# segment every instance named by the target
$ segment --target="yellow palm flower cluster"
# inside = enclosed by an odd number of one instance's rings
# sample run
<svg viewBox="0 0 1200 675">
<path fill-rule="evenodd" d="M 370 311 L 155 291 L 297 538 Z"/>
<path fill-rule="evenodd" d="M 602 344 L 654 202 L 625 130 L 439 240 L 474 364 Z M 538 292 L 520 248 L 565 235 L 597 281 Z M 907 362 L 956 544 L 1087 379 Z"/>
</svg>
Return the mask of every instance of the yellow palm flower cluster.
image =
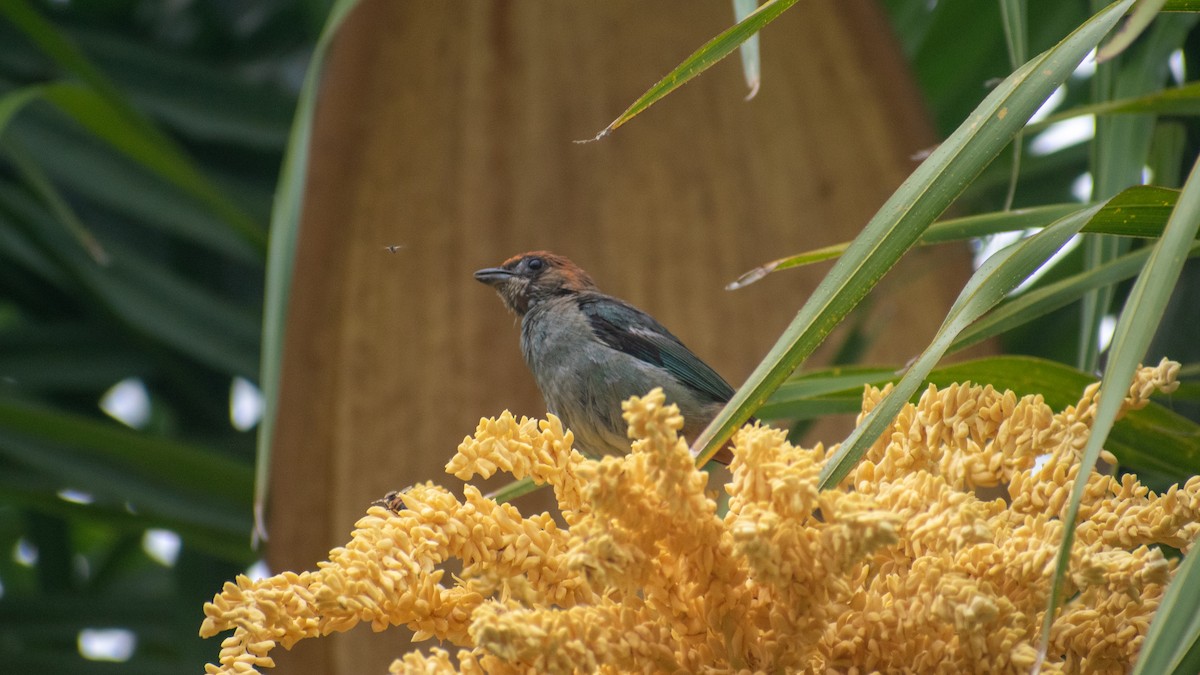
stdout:
<svg viewBox="0 0 1200 675">
<path fill-rule="evenodd" d="M 815 485 L 826 451 L 791 446 L 780 431 L 754 425 L 736 435 L 727 513 L 722 516 L 679 433 L 683 420 L 658 390 L 625 403 L 633 452 L 591 461 L 572 449 L 572 436 L 553 415 L 543 421 L 503 416 L 482 420 L 446 468 L 464 480 L 501 471 L 553 486 L 562 521 L 547 513 L 526 516 L 510 504 L 498 504 L 467 484 L 461 498 L 432 482 L 412 487 L 359 521 L 350 541 L 310 572 L 231 582 L 204 609 L 203 637 L 233 629 L 210 673 L 249 673 L 272 666 L 269 650 L 369 622 L 376 631 L 400 624 L 459 649 L 410 653 L 392 664 L 392 673 L 747 672 L 1027 672 L 1033 661 L 1069 492 L 1094 409 L 1095 387 L 1075 406 L 1055 414 L 1041 399 L 967 384 L 928 390 L 916 405 L 908 405 L 841 487 L 820 493 Z M 1200 532 L 1200 478 L 1156 496 L 1128 476 L 1119 481 L 1096 472 L 1091 478 L 1074 549 L 1066 604 L 1054 623 L 1047 672 L 1123 672 L 1131 665 L 1175 566 L 1156 544 L 1186 549 Z M 1172 388 L 1177 363 L 1141 369 L 1126 401 L 1129 408 L 1143 405 L 1154 390 Z M 974 488 L 1007 489 L 1007 498 L 980 499 Z M 871 409 L 886 392 L 867 388 L 864 408 Z M 443 565 L 456 558 L 462 572 L 448 579 Z"/>
</svg>

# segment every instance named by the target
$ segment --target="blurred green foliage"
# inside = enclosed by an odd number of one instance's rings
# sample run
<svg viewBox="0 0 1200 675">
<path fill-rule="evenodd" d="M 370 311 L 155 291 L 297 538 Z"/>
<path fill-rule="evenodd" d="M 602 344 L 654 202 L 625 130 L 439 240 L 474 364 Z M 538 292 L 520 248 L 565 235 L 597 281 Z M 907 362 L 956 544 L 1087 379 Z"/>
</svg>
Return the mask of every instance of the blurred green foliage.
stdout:
<svg viewBox="0 0 1200 675">
<path fill-rule="evenodd" d="M 301 78 L 330 4 L 321 0 L 214 1 L 175 3 L 97 0 L 56 3 L 8 0 L 0 8 L 0 600 L 0 659 L 8 672 L 72 672 L 176 673 L 194 670 L 211 656 L 212 647 L 196 637 L 201 605 L 226 581 L 257 559 L 249 544 L 255 434 L 231 421 L 231 392 L 236 377 L 247 391 L 258 378 L 267 221 Z M 125 629 L 135 648 L 122 664 L 87 659 L 79 651 L 81 629 Z M 127 424 L 106 415 L 100 404 L 119 382 Z M 165 563 L 146 542 L 167 542 Z"/>
</svg>

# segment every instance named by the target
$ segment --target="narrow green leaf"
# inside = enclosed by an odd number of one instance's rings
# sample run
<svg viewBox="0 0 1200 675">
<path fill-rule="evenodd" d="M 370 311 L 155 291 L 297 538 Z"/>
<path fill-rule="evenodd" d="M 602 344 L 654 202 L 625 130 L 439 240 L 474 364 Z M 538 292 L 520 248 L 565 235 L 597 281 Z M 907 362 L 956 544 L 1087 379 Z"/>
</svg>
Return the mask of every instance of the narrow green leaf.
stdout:
<svg viewBox="0 0 1200 675">
<path fill-rule="evenodd" d="M 1200 673 L 1200 639 L 1196 639 L 1189 648 L 1178 660 L 1178 664 L 1170 675 L 1191 675 L 1194 673 Z M 1189 631 L 1188 634 L 1194 634 L 1196 631 Z"/>
<path fill-rule="evenodd" d="M 966 121 L 929 156 L 885 203 L 826 276 L 781 337 L 727 405 L 694 442 L 699 466 L 705 464 L 731 435 L 821 342 L 919 238 L 932 222 L 990 162 L 1126 11 L 1132 0 L 1120 0 L 1096 15 L 1049 51 L 1037 56 L 997 86 Z"/>
<path fill-rule="evenodd" d="M 534 492 L 546 486 L 540 485 L 534 482 L 533 478 L 528 477 L 513 481 L 494 491 L 487 493 L 486 497 L 494 500 L 498 503 L 508 503 L 520 497 Z"/>
<path fill-rule="evenodd" d="M 1153 178 L 1159 185 L 1176 186 L 1182 183 L 1182 170 L 1185 165 L 1184 155 L 1187 145 L 1187 127 L 1179 121 L 1171 121 L 1159 120 L 1155 127 L 1151 141 L 1147 164 Z"/>
<path fill-rule="evenodd" d="M 955 352 L 1007 331 L 1076 302 L 1092 289 L 1117 283 L 1136 276 L 1143 267 L 1152 249 L 1142 248 L 1043 287 L 1031 290 L 1003 304 L 962 333 L 950 348 L 950 352 Z M 1200 256 L 1200 244 L 1194 243 L 1187 252 L 1188 257 Z"/>
<path fill-rule="evenodd" d="M 1194 673 L 1200 672 L 1200 638 L 1196 638 L 1192 643 L 1190 647 L 1181 655 L 1173 672 L 1172 675 L 1190 675 Z M 1194 628 L 1188 631 L 1188 635 L 1193 635 L 1197 632 Z M 1195 626 L 1197 618 L 1193 616 L 1193 627 Z"/>
<path fill-rule="evenodd" d="M 1129 47 L 1137 37 L 1141 35 L 1157 15 L 1165 3 L 1165 0 L 1139 0 L 1127 21 L 1106 44 L 1102 45 L 1097 51 L 1096 58 L 1097 63 L 1108 61 Z"/>
<path fill-rule="evenodd" d="M 742 274 L 735 280 L 725 286 L 725 290 L 738 290 L 754 283 L 774 272 L 816 263 L 837 258 L 844 254 L 850 243 L 847 242 L 811 250 L 803 253 L 775 260 L 756 267 Z"/>
<path fill-rule="evenodd" d="M 742 62 L 744 78 L 748 88 L 747 100 L 751 100 L 756 96 L 761 84 L 761 63 L 759 47 L 760 38 L 757 32 L 748 38 L 740 45 L 739 50 Z M 758 6 L 758 0 L 733 0 L 735 23 L 740 23 L 756 10 Z"/>
<path fill-rule="evenodd" d="M 785 401 L 791 399 L 800 399 L 847 391 L 860 391 L 863 385 L 889 381 L 901 375 L 903 369 L 898 368 L 863 366 L 839 366 L 810 373 L 798 374 L 787 381 L 770 397 L 769 401 Z"/>
<path fill-rule="evenodd" d="M 1196 21 L 1196 16 L 1164 16 L 1139 42 L 1137 47 L 1122 55 L 1120 60 L 1098 64 L 1092 80 L 1092 95 L 1094 103 L 1143 95 L 1161 89 L 1167 77 L 1166 61 L 1171 53 L 1180 48 Z M 1102 116 L 1096 119 L 1091 162 L 1093 200 L 1108 199 L 1128 187 L 1142 182 L 1143 168 L 1147 162 L 1155 121 L 1153 115 L 1138 114 L 1117 116 Z M 1088 372 L 1096 371 L 1099 360 L 1100 326 L 1110 312 L 1115 289 L 1111 286 L 1095 289 L 1084 296 L 1081 311 L 1077 366 Z M 1105 263 L 1128 250 L 1129 242 L 1106 236 L 1094 236 L 1083 239 L 1084 266 L 1093 267 Z"/>
<path fill-rule="evenodd" d="M 861 408 L 861 394 L 863 385 L 886 382 L 897 378 L 900 368 L 883 368 L 864 366 L 838 366 L 831 369 L 796 375 L 780 386 L 757 411 L 757 416 L 762 419 L 786 419 L 794 421 L 812 419 L 827 415 L 842 414 L 857 414 Z"/>
<path fill-rule="evenodd" d="M 946 352 L 955 337 L 997 303 L 1009 292 L 1032 274 L 1086 224 L 1089 218 L 1101 209 L 1099 205 L 1065 217 L 1033 236 L 1009 246 L 988 258 L 972 276 L 951 309 L 935 337 L 886 397 L 876 405 L 825 463 L 819 478 L 819 489 L 828 489 L 840 483 L 849 473 L 886 427 L 890 425 L 902 407 L 917 392 L 929 373 Z"/>
<path fill-rule="evenodd" d="M 1084 295 L 1081 301 L 1081 315 L 1079 329 L 1079 346 L 1076 358 L 1076 365 L 1079 369 L 1092 372 L 1097 370 L 1100 354 L 1100 337 L 1101 325 L 1107 314 L 1116 290 L 1111 286 L 1102 286 L 1089 289 Z M 1094 269 L 1106 264 L 1122 253 L 1124 248 L 1116 237 L 1108 235 L 1097 235 L 1083 238 L 1082 246 L 1085 269 Z"/>
<path fill-rule="evenodd" d="M 1179 191 L 1155 186 L 1133 186 L 1102 203 L 1102 207 L 1083 230 L 1084 233 L 1092 233 L 1154 239 L 1160 236 L 1175 205 Z"/>
<path fill-rule="evenodd" d="M 1188 116 L 1200 115 L 1200 82 L 1191 82 L 1180 86 L 1163 89 L 1149 94 L 1080 106 L 1056 113 L 1028 126 L 1026 130 L 1031 132 L 1040 131 L 1053 124 L 1070 119 L 1087 115 L 1126 114 L 1136 114 L 1149 113 L 1163 115 Z"/>
<path fill-rule="evenodd" d="M 1162 316 L 1186 258 L 1186 253 L 1200 226 L 1200 159 L 1198 159 L 1180 195 L 1178 202 L 1161 239 L 1156 245 L 1146 266 L 1131 290 L 1117 324 L 1089 438 L 1083 452 L 1066 517 L 1063 541 L 1058 554 L 1054 579 L 1042 632 L 1039 653 L 1039 666 L 1048 648 L 1050 631 L 1057 609 L 1074 539 L 1076 522 L 1086 483 L 1112 427 L 1139 363 L 1144 357 Z"/>
<path fill-rule="evenodd" d="M 1108 201 L 1082 231 L 1089 233 L 1101 233 L 1144 238 L 1158 238 L 1175 203 L 1178 191 L 1150 186 L 1136 186 L 1123 192 L 1116 199 Z M 1054 204 L 1010 211 L 1001 211 L 941 221 L 931 225 L 919 239 L 918 245 L 923 246 L 970 239 L 1005 232 L 1021 231 L 1043 227 L 1066 215 L 1084 209 L 1087 205 L 1073 204 Z M 845 252 L 850 243 L 841 243 L 775 260 L 750 270 L 725 287 L 734 290 L 750 285 L 771 273 L 839 257 Z"/>
<path fill-rule="evenodd" d="M 598 140 L 606 136 L 674 90 L 724 58 L 736 48 L 793 5 L 798 0 L 769 0 L 729 29 L 721 33 L 691 55 L 638 99 L 617 118 L 591 140 Z"/>
<path fill-rule="evenodd" d="M 266 538 L 265 514 L 272 440 L 278 409 L 278 395 L 287 307 L 299 234 L 314 112 L 321 74 L 328 47 L 344 19 L 357 4 L 359 0 L 338 0 L 331 9 L 312 56 L 300 94 L 277 189 L 271 220 L 271 238 L 268 252 L 266 294 L 262 328 L 262 348 L 260 386 L 264 400 L 264 414 L 258 428 L 254 506 L 255 526 L 251 537 L 254 543 Z"/>
<path fill-rule="evenodd" d="M 999 0 L 1003 27 L 1010 59 L 1010 67 L 1014 69 L 1027 60 L 1028 49 L 1027 0 Z"/>
<path fill-rule="evenodd" d="M 773 420 L 785 420 L 789 422 L 812 420 L 834 415 L 857 415 L 861 409 L 861 390 L 839 394 L 828 394 L 815 397 L 789 400 L 785 403 L 775 403 L 770 398 L 759 410 L 757 415 L 760 419 Z M 775 393 L 782 392 L 782 388 Z"/>
<path fill-rule="evenodd" d="M 1010 67 L 1014 70 L 1028 59 L 1027 0 L 999 0 L 999 4 L 1010 62 Z M 1022 133 L 1018 132 L 1012 144 L 1012 159 L 1008 189 L 1006 193 L 1003 210 L 1011 210 L 1019 178 L 1023 147 Z"/>
</svg>

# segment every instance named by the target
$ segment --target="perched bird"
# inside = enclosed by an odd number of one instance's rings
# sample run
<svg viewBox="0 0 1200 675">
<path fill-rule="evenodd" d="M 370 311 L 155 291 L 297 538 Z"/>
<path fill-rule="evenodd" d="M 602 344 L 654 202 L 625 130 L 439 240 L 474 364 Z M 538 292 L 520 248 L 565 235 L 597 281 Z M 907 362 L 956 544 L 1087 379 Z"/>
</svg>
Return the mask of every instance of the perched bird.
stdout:
<svg viewBox="0 0 1200 675">
<path fill-rule="evenodd" d="M 655 387 L 662 387 L 668 402 L 678 405 L 685 421 L 684 437 L 694 440 L 735 392 L 731 386 L 654 318 L 626 302 L 600 292 L 590 276 L 567 258 L 543 250 L 516 255 L 499 266 L 475 271 L 474 278 L 495 288 L 507 307 L 521 318 L 520 348 L 550 411 L 559 417 L 574 434 L 578 448 L 593 456 L 628 453 L 630 446 L 620 404 L 631 396 L 643 396 Z M 715 459 L 728 464 L 729 452 L 724 448 Z"/>
</svg>

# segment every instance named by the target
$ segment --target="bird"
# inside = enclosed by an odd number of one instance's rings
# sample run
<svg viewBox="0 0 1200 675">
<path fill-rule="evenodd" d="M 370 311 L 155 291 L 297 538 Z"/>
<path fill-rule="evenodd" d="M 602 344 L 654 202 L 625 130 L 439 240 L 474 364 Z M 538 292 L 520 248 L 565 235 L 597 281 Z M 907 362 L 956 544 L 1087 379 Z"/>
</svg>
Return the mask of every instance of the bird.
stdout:
<svg viewBox="0 0 1200 675">
<path fill-rule="evenodd" d="M 532 251 L 513 256 L 499 266 L 476 270 L 473 278 L 494 288 L 507 308 L 521 320 L 520 348 L 548 408 L 574 435 L 577 448 L 592 457 L 626 454 L 631 450 L 620 403 L 632 396 L 643 396 L 656 387 L 662 387 L 668 403 L 676 404 L 684 418 L 683 436 L 691 442 L 734 395 L 734 388 L 652 316 L 621 299 L 602 293 L 587 272 L 565 257 L 546 251 Z M 727 465 L 732 456 L 726 446 L 713 459 Z"/>
</svg>

